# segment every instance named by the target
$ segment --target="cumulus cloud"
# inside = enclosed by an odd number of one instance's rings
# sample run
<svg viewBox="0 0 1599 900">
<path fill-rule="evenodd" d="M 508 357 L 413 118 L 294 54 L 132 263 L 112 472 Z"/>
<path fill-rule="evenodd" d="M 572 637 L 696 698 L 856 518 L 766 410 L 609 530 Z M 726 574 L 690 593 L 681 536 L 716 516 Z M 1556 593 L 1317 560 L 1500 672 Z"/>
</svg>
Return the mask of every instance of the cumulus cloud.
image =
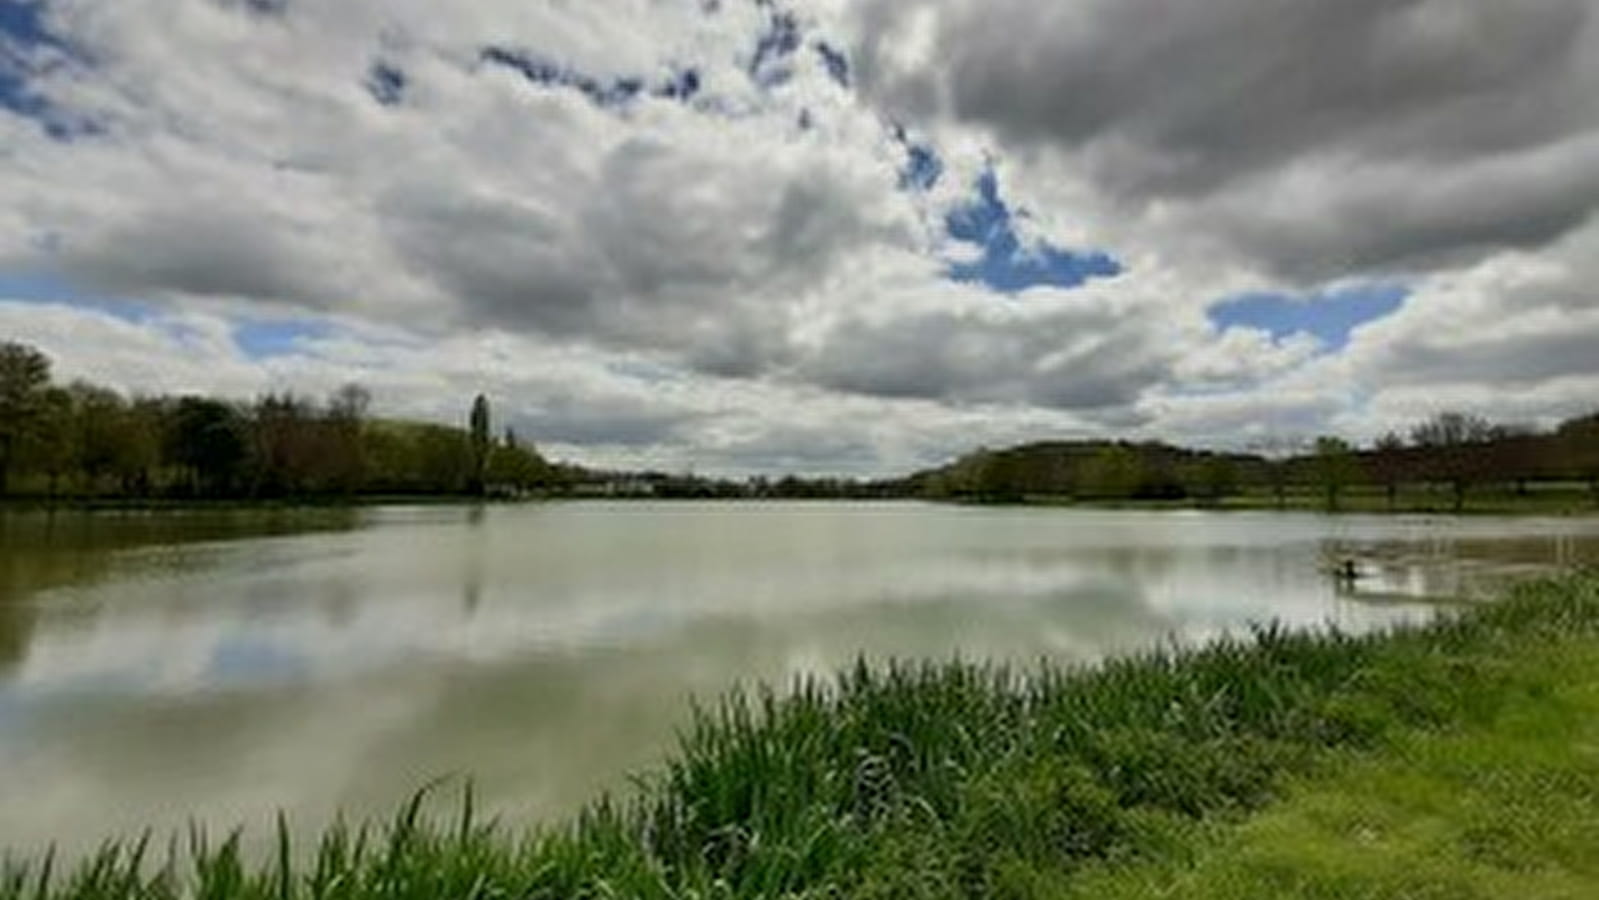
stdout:
<svg viewBox="0 0 1599 900">
<path fill-rule="evenodd" d="M 45 7 L 50 25 L 72 41 L 74 61 L 39 73 L 32 87 L 96 121 L 96 132 L 66 143 L 12 121 L 20 150 L 5 191 L 36 208 L 14 223 L 6 249 L 13 262 L 37 262 L 40 234 L 53 235 L 48 263 L 108 293 L 250 298 L 318 310 L 349 310 L 411 322 L 422 309 L 443 325 L 527 326 L 551 335 L 673 350 L 714 372 L 749 373 L 782 349 L 785 311 L 806 294 L 807 285 L 864 248 L 910 244 L 912 224 L 881 129 L 868 128 L 845 153 L 832 144 L 871 120 L 844 103 L 820 64 L 787 98 L 754 93 L 740 53 L 759 38 L 759 17 L 724 23 L 686 3 L 673 14 L 651 4 L 565 17 L 550 7 L 519 13 L 520 4 L 476 2 L 454 10 L 440 29 L 430 5 L 283 6 L 265 14 L 252 4 L 102 4 L 59 1 Z M 716 48 L 694 71 L 709 108 L 653 94 L 605 105 L 566 81 L 546 80 L 485 59 L 485 47 L 522 46 L 589 78 L 664 78 L 697 37 L 696 22 Z M 834 106 L 826 132 L 797 136 L 793 116 L 803 103 Z M 394 103 L 376 103 L 365 82 L 373 59 L 383 59 Z M 669 35 L 656 46 L 641 41 L 640 21 L 663 26 Z M 598 51 L 622 35 L 620 57 Z"/>
<path fill-rule="evenodd" d="M 1375 389 L 1475 387 L 1513 396 L 1554 382 L 1575 379 L 1599 384 L 1599 356 L 1594 352 L 1599 325 L 1599 221 L 1538 252 L 1509 253 L 1433 280 L 1413 297 L 1399 314 L 1368 327 L 1356 336 L 1346 360 L 1352 378 L 1360 378 Z"/>
<path fill-rule="evenodd" d="M 868 89 L 884 104 L 918 117 L 950 116 L 988 129 L 1010 146 L 1057 155 L 1060 165 L 1083 171 L 1122 213 L 1158 217 L 1177 228 L 1211 231 L 1230 251 L 1285 277 L 1311 282 L 1369 269 L 1425 267 L 1507 247 L 1538 246 L 1571 230 L 1592 214 L 1599 181 L 1599 17 L 1586 0 L 1555 0 L 1534 4 L 1487 4 L 1461 0 L 1294 0 L 1265 9 L 1247 0 L 1186 4 L 1155 0 L 1109 0 L 1043 5 L 1018 1 L 877 2 L 861 17 Z"/>
<path fill-rule="evenodd" d="M 1145 318 L 1149 311 L 1118 302 L 1113 293 L 1094 289 L 1079 296 L 1043 291 L 1021 304 L 1002 305 L 989 298 L 884 315 L 865 311 L 843 318 L 815 355 L 805 360 L 807 377 L 829 388 L 886 397 L 937 397 L 955 401 L 1023 404 L 1091 412 L 1126 406 L 1165 377 L 1171 360 L 1156 340 L 1164 329 Z"/>
<path fill-rule="evenodd" d="M 398 412 L 454 421 L 462 396 L 489 389 L 520 433 L 596 464 L 735 471 L 891 472 L 988 443 L 1118 433 L 1218 441 L 1272 428 L 1368 432 L 1426 397 L 1475 396 L 1493 384 L 1517 384 L 1508 415 L 1546 418 L 1579 411 L 1591 379 L 1599 158 L 1599 18 L 1584 0 L 1510 5 L 1451 0 L 1181 4 L 1152 0 L 1035 4 L 1011 0 L 860 0 L 570 3 L 491 0 L 307 3 L 254 0 L 36 0 L 0 40 L 0 287 L 44 274 L 65 287 L 53 303 L 0 303 L 0 330 L 47 345 L 65 371 L 144 390 L 211 390 L 238 395 L 286 386 L 318 393 L 360 379 Z M 1396 313 L 1356 328 L 1347 345 L 1210 319 L 1208 309 L 1246 293 L 1312 295 L 1336 284 L 1392 281 L 1410 292 Z M 317 323 L 283 352 L 263 357 L 237 337 L 250 316 Z M 1045 271 L 1065 259 L 1096 261 L 1082 278 Z"/>
</svg>

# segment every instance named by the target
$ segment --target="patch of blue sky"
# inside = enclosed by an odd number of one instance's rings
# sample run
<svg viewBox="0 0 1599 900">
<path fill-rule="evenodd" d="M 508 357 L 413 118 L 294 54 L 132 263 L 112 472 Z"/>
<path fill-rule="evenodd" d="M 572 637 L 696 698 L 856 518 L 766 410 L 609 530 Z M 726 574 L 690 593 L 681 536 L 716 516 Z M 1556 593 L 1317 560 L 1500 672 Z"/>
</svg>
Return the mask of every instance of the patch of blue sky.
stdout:
<svg viewBox="0 0 1599 900">
<path fill-rule="evenodd" d="M 650 96 L 687 102 L 698 96 L 703 88 L 700 71 L 691 67 L 679 68 L 652 84 L 648 79 L 632 75 L 604 78 L 588 74 L 530 51 L 491 45 L 481 49 L 478 56 L 481 62 L 512 70 L 534 85 L 545 88 L 562 88 L 576 90 L 597 106 L 604 108 L 622 108 L 642 96 Z"/>
<path fill-rule="evenodd" d="M 1407 285 L 1379 282 L 1300 293 L 1254 292 L 1224 299 L 1208 308 L 1208 318 L 1219 331 L 1234 327 L 1247 327 L 1266 331 L 1278 340 L 1297 334 L 1308 334 L 1318 338 L 1330 351 L 1346 347 L 1355 328 L 1391 315 L 1400 309 L 1411 292 Z"/>
<path fill-rule="evenodd" d="M 621 377 L 653 384 L 682 380 L 684 373 L 680 370 L 659 363 L 637 360 L 622 360 L 605 363 L 605 368 L 610 372 Z"/>
<path fill-rule="evenodd" d="M 244 0 L 246 6 L 250 11 L 263 16 L 281 16 L 287 12 L 289 5 L 289 0 Z"/>
<path fill-rule="evenodd" d="M 701 75 L 697 69 L 689 67 L 676 70 L 656 91 L 657 96 L 684 101 L 692 100 L 700 93 L 702 86 Z"/>
<path fill-rule="evenodd" d="M 819 41 L 815 46 L 816 51 L 821 59 L 830 77 L 843 88 L 849 88 L 851 81 L 850 68 L 847 56 L 843 50 L 836 48 L 826 41 Z"/>
<path fill-rule="evenodd" d="M 331 324 L 323 320 L 300 318 L 239 318 L 231 321 L 231 332 L 235 345 L 251 359 L 257 360 L 305 352 L 307 342 L 330 336 L 334 330 Z"/>
<path fill-rule="evenodd" d="M 1078 287 L 1092 279 L 1119 275 L 1124 270 L 1118 261 L 1102 251 L 1080 252 L 1062 249 L 1044 241 L 1025 243 L 1016 228 L 1016 218 L 1026 213 L 1013 211 L 1003 198 L 997 176 L 991 168 L 978 178 L 976 198 L 946 216 L 946 230 L 952 240 L 974 246 L 976 252 L 972 258 L 951 262 L 946 269 L 947 276 L 956 281 L 982 284 L 999 293 L 1014 294 L 1036 287 Z"/>
<path fill-rule="evenodd" d="M 380 105 L 393 106 L 403 102 L 409 79 L 405 72 L 393 64 L 380 60 L 370 66 L 364 84 L 369 93 Z"/>
<path fill-rule="evenodd" d="M 899 185 L 902 190 L 929 191 L 936 186 L 944 171 L 944 163 L 931 144 L 915 140 L 902 125 L 895 124 L 893 130 L 895 138 L 904 149 L 907 158 L 899 174 Z"/>
<path fill-rule="evenodd" d="M 16 0 L 0 0 L 0 47 L 5 47 L 5 52 L 0 58 L 9 63 L 15 62 L 10 58 L 32 48 L 44 46 L 65 50 L 64 45 L 45 27 L 43 17 L 44 7 L 42 2 L 20 2 Z M 4 75 L 6 67 L 0 66 L 0 78 Z"/>
<path fill-rule="evenodd" d="M 17 302 L 44 305 L 63 306 L 100 312 L 134 324 L 146 324 L 155 317 L 155 311 L 150 304 L 140 301 L 110 298 L 97 294 L 80 290 L 61 278 L 52 275 L 21 273 L 0 273 L 0 302 Z"/>
<path fill-rule="evenodd" d="M 179 337 L 191 333 L 187 325 L 166 315 L 154 304 L 146 301 L 114 298 L 78 289 L 65 280 L 51 275 L 0 273 L 0 303 L 17 303 L 91 311 L 132 324 L 155 328 Z M 301 316 L 230 316 L 226 320 L 234 343 L 246 357 L 257 360 L 306 352 L 308 342 L 334 335 L 337 329 L 330 320 Z"/>
<path fill-rule="evenodd" d="M 15 0 L 0 0 L 0 109 L 33 121 L 55 140 L 70 141 L 78 137 L 100 133 L 103 128 L 92 120 L 59 107 L 30 85 L 37 53 L 42 50 L 65 57 L 77 57 L 77 53 L 48 30 L 43 19 L 44 6 L 43 2 L 19 2 Z"/>
<path fill-rule="evenodd" d="M 793 76 L 789 60 L 803 45 L 802 31 L 798 18 L 791 12 L 778 8 L 773 2 L 759 4 L 769 9 L 767 26 L 757 37 L 755 47 L 748 66 L 748 75 L 761 87 L 773 87 L 786 82 Z"/>
</svg>

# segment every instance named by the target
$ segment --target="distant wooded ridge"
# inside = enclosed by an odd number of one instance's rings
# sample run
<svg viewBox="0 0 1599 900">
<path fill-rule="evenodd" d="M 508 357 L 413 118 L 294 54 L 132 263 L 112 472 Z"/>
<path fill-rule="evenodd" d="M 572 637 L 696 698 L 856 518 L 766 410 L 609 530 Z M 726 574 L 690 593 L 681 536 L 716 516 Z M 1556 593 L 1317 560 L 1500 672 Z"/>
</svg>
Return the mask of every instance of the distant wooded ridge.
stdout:
<svg viewBox="0 0 1599 900">
<path fill-rule="evenodd" d="M 1241 498 L 1286 506 L 1290 498 L 1340 510 L 1355 494 L 1390 510 L 1412 504 L 1418 491 L 1445 508 L 1464 509 L 1472 497 L 1492 489 L 1507 497 L 1526 497 L 1558 490 L 1599 507 L 1599 412 L 1568 420 L 1552 431 L 1500 425 L 1472 415 L 1446 411 L 1364 448 L 1327 436 L 1283 453 L 1227 453 L 1183 448 L 1160 442 L 1052 441 L 971 453 L 947 465 L 899 478 L 872 480 L 786 477 L 737 480 L 656 472 L 606 472 L 550 462 L 513 431 L 495 432 L 487 399 L 471 400 L 465 428 L 373 417 L 367 391 L 351 384 L 323 401 L 277 392 L 243 403 L 193 395 L 125 397 L 114 390 L 80 381 L 63 386 L 52 382 L 48 357 L 28 345 L 0 342 L 0 497 L 89 498 L 293 498 L 372 495 L 539 495 L 683 498 L 916 498 L 978 502 L 1091 502 L 1162 501 L 1220 505 Z"/>
<path fill-rule="evenodd" d="M 1226 453 L 1187 449 L 1158 442 L 1046 442 L 971 454 L 947 466 L 915 474 L 907 480 L 912 491 L 924 497 L 1009 502 L 1038 498 L 1066 498 L 1089 501 L 1144 500 L 1184 500 L 1218 503 L 1247 493 L 1283 502 L 1292 494 L 1309 494 L 1325 507 L 1338 510 L 1354 491 L 1375 492 L 1386 506 L 1397 507 L 1404 492 L 1422 490 L 1442 494 L 1447 506 L 1462 510 L 1474 492 L 1495 488 L 1514 497 L 1556 487 L 1587 491 L 1593 504 L 1599 507 L 1599 413 L 1573 419 L 1548 432 L 1496 425 L 1478 417 L 1447 411 L 1416 425 L 1404 436 L 1392 432 L 1368 447 L 1357 447 L 1336 437 L 1322 437 L 1288 454 Z"/>
</svg>

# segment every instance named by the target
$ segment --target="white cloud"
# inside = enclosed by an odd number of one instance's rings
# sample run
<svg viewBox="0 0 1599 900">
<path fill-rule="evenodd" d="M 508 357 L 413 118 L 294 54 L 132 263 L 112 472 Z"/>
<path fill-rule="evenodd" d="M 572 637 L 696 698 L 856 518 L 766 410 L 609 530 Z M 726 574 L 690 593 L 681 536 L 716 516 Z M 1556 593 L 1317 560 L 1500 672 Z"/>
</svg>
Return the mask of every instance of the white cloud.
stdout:
<svg viewBox="0 0 1599 900">
<path fill-rule="evenodd" d="M 1145 25 L 1150 3 L 1063 6 L 850 0 L 793 4 L 802 37 L 781 83 L 761 85 L 748 72 L 776 8 L 729 0 L 708 16 L 697 2 L 568 3 L 491 1 L 258 5 L 208 0 L 48 0 L 44 22 L 70 49 L 33 47 L 28 87 L 87 130 L 66 142 L 0 105 L 0 277 L 50 271 L 79 295 L 140 300 L 143 319 L 51 304 L 0 303 L 0 332 L 45 345 L 64 371 L 142 390 L 206 390 L 238 395 L 285 387 L 317 393 L 360 379 L 394 412 L 454 420 L 463 397 L 487 388 L 522 432 L 588 462 L 713 470 L 893 471 L 987 443 L 1118 431 L 1215 441 L 1278 427 L 1366 432 L 1417 407 L 1407 396 L 1478 398 L 1511 418 L 1579 412 L 1597 367 L 1583 347 L 1599 338 L 1593 290 L 1596 107 L 1593 16 L 1575 0 L 1514 12 L 1454 2 L 1351 4 L 1334 14 L 1306 2 L 1248 19 L 1274 38 L 1236 26 L 1250 5 L 1228 0 Z M 1037 289 L 1009 298 L 944 278 L 946 261 L 972 251 L 947 241 L 942 222 L 992 166 L 1026 240 L 1113 253 L 1128 271 L 1075 290 Z M 1231 293 L 1398 272 L 1416 289 L 1399 314 L 1356 331 L 1347 349 L 1208 324 L 1205 307 Z M 253 358 L 232 337 L 242 317 L 294 316 L 333 324 L 281 355 Z M 896 124 L 937 148 L 945 176 L 928 192 L 902 191 Z M 543 86 L 483 53 L 489 46 L 588 86 Z M 831 79 L 814 41 L 848 49 L 851 90 Z M 1330 55 L 1314 24 L 1345 34 L 1370 71 Z M 650 94 L 691 69 L 700 90 L 688 103 Z M 603 109 L 588 94 L 639 78 L 635 100 Z M 398 74 L 388 106 L 368 92 L 377 63 Z M 1275 86 L 1283 61 L 1304 58 L 1307 83 Z M 1379 80 L 1393 103 L 1360 106 L 1363 78 Z"/>
</svg>

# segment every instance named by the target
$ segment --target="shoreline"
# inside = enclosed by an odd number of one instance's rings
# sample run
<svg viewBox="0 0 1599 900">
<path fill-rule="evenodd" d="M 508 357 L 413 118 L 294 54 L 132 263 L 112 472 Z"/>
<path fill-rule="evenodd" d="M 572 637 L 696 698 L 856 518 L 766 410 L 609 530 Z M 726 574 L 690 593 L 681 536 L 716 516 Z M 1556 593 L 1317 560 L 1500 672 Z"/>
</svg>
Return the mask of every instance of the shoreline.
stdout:
<svg viewBox="0 0 1599 900">
<path fill-rule="evenodd" d="M 547 494 L 522 497 L 477 497 L 469 495 L 417 494 L 375 494 L 350 497 L 222 498 L 56 498 L 19 497 L 0 499 L 0 512 L 175 512 L 229 510 L 356 509 L 392 506 L 507 506 L 544 503 L 634 503 L 755 505 L 785 503 L 822 503 L 846 505 L 920 504 L 980 508 L 1009 508 L 1139 512 L 1284 513 L 1332 516 L 1527 517 L 1576 518 L 1599 517 L 1599 508 L 1585 499 L 1562 494 L 1557 501 L 1496 498 L 1467 503 L 1460 511 L 1447 504 L 1416 502 L 1389 506 L 1364 500 L 1331 511 L 1311 497 L 1296 497 L 1281 506 L 1272 498 L 1231 497 L 1219 502 L 1192 500 L 1093 500 L 1046 496 L 999 500 L 917 497 L 740 497 L 602 496 Z"/>
</svg>

